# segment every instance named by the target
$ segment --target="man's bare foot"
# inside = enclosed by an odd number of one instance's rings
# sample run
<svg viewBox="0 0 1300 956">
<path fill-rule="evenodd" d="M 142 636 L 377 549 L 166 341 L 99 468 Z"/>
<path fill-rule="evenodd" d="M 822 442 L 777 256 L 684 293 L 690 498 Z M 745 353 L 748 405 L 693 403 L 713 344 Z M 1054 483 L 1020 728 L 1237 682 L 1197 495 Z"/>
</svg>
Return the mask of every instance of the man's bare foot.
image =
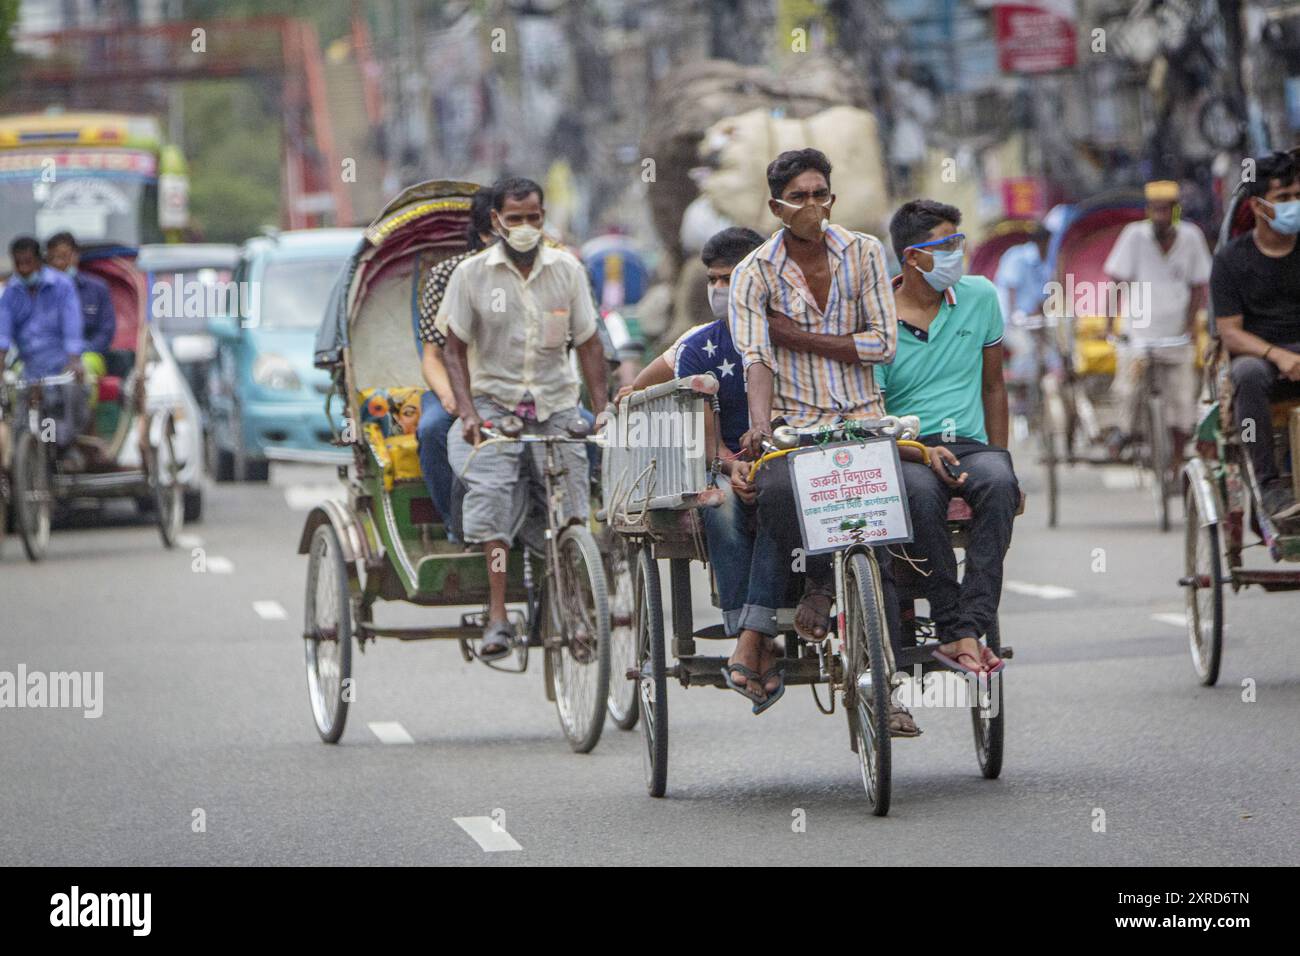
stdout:
<svg viewBox="0 0 1300 956">
<path fill-rule="evenodd" d="M 834 592 L 826 586 L 807 584 L 803 595 L 796 609 L 795 620 L 795 631 L 804 639 L 819 642 L 825 638 L 829 622 L 829 615 L 834 599 Z"/>
<path fill-rule="evenodd" d="M 728 667 L 738 665 L 758 674 L 762 674 L 762 650 L 764 635 L 749 629 L 743 629 L 739 635 L 736 646 L 728 660 Z M 750 680 L 741 672 L 737 670 L 732 672 L 732 680 L 737 686 L 747 688 Z M 751 693 L 761 693 L 761 687 L 750 688 Z"/>
<path fill-rule="evenodd" d="M 759 674 L 766 674 L 774 668 L 784 659 L 778 652 L 775 639 L 771 637 L 764 636 L 758 669 Z M 777 690 L 781 683 L 780 674 L 772 673 L 763 684 L 763 691 L 767 696 Z"/>
<path fill-rule="evenodd" d="M 957 640 L 942 644 L 938 647 L 938 652 L 954 662 L 961 669 L 976 673 L 982 673 L 986 671 L 987 667 L 983 653 L 983 647 L 975 637 L 966 637 Z"/>
</svg>

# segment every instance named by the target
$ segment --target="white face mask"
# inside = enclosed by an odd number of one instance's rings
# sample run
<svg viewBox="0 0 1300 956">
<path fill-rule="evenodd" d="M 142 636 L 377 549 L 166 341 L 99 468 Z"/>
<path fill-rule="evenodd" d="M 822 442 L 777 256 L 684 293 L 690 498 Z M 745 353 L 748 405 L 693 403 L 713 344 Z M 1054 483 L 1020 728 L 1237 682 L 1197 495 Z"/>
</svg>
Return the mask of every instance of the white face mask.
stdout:
<svg viewBox="0 0 1300 956">
<path fill-rule="evenodd" d="M 534 249 L 542 239 L 542 232 L 539 228 L 526 224 L 508 228 L 497 218 L 497 223 L 506 243 L 517 252 L 526 253 Z"/>
<path fill-rule="evenodd" d="M 708 297 L 711 310 L 715 319 L 727 319 L 729 312 L 729 286 L 709 286 L 708 291 Z"/>
</svg>

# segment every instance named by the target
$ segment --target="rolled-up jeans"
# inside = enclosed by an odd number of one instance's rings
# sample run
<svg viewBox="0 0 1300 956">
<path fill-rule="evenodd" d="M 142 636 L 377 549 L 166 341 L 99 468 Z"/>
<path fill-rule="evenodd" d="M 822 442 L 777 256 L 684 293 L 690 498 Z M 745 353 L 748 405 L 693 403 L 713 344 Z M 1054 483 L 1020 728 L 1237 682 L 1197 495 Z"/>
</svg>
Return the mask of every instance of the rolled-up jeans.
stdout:
<svg viewBox="0 0 1300 956">
<path fill-rule="evenodd" d="M 757 475 L 757 524 L 746 602 L 741 615 L 740 626 L 770 636 L 777 635 L 776 611 L 787 604 L 790 577 L 798 560 L 805 568 L 808 584 L 834 591 L 833 554 L 804 555 L 804 546 L 790 473 L 788 457 L 766 462 Z M 901 616 L 890 556 L 885 547 L 873 547 L 873 551 L 879 565 L 886 623 L 894 649 L 898 650 L 901 631 Z"/>
<path fill-rule="evenodd" d="M 418 453 L 422 473 L 434 505 L 445 524 L 451 518 L 451 494 L 453 475 L 448 459 L 447 438 L 454 416 L 448 413 L 435 393 L 431 390 L 423 392 L 420 418 L 417 427 Z"/>
<path fill-rule="evenodd" d="M 1249 452 L 1257 481 L 1262 488 L 1279 477 L 1275 454 L 1271 423 L 1270 394 L 1282 379 L 1278 367 L 1270 361 L 1257 356 L 1234 356 L 1231 361 L 1231 378 L 1233 385 L 1232 405 L 1235 421 L 1239 428 L 1244 428 L 1247 422 L 1252 422 L 1250 441 L 1242 440 Z M 1300 354 L 1300 343 L 1274 347 Z"/>
<path fill-rule="evenodd" d="M 718 483 L 724 494 L 723 503 L 717 507 L 701 509 L 709 560 L 712 564 L 719 605 L 722 612 L 725 631 L 728 636 L 736 636 L 742 627 L 740 623 L 752 574 L 751 567 L 755 540 L 756 506 L 742 501 L 735 493 L 728 482 L 723 480 Z"/>
<path fill-rule="evenodd" d="M 1010 543 L 1014 518 L 1019 504 L 1020 491 L 1009 451 L 969 439 L 941 443 L 932 436 L 921 438 L 925 444 L 943 444 L 960 460 L 959 470 L 968 474 L 960 495 L 972 509 L 963 579 L 958 582 L 957 563 L 947 519 L 948 505 L 955 493 L 924 463 L 904 461 L 902 467 L 914 535 L 912 543 L 894 546 L 925 571 L 925 594 L 939 638 L 945 642 L 986 635 L 996 620 L 1001 594 L 1004 558 Z"/>
</svg>

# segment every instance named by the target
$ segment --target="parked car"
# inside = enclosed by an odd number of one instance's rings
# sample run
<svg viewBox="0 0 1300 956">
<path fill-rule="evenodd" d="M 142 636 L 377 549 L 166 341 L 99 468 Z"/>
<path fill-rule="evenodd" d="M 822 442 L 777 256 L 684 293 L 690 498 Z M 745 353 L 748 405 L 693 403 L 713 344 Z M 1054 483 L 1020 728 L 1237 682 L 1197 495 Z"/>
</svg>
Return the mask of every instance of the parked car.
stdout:
<svg viewBox="0 0 1300 956">
<path fill-rule="evenodd" d="M 196 244 L 150 244 L 140 247 L 136 266 L 145 273 L 149 294 L 150 317 L 156 324 L 200 405 L 206 420 L 209 389 L 208 379 L 216 356 L 216 341 L 207 328 L 212 304 L 220 301 L 229 288 L 241 252 L 237 244 L 200 243 Z"/>
<path fill-rule="evenodd" d="M 207 451 L 210 470 L 218 481 L 243 480 L 266 481 L 271 461 L 347 462 L 348 452 L 332 444 L 335 429 L 342 429 L 341 416 L 333 425 L 325 415 L 325 399 L 331 389 L 329 374 L 313 366 L 314 339 L 336 278 L 362 240 L 360 229 L 299 230 L 257 237 L 244 244 L 233 276 L 239 305 L 209 319 L 209 329 L 217 342 L 216 367 L 209 378 Z"/>
</svg>

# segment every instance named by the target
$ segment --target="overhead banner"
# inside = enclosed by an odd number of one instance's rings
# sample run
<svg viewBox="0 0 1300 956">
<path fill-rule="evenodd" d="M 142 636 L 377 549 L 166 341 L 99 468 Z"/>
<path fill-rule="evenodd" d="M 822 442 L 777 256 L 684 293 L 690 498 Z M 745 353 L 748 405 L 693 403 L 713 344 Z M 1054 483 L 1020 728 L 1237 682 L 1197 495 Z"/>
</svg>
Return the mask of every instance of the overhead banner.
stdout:
<svg viewBox="0 0 1300 956">
<path fill-rule="evenodd" d="M 1074 0 L 1039 0 L 1035 2 L 994 5 L 995 31 L 1000 68 L 1003 72 L 1029 74 L 1045 73 L 1075 67 L 1077 59 L 1076 10 Z"/>
</svg>

